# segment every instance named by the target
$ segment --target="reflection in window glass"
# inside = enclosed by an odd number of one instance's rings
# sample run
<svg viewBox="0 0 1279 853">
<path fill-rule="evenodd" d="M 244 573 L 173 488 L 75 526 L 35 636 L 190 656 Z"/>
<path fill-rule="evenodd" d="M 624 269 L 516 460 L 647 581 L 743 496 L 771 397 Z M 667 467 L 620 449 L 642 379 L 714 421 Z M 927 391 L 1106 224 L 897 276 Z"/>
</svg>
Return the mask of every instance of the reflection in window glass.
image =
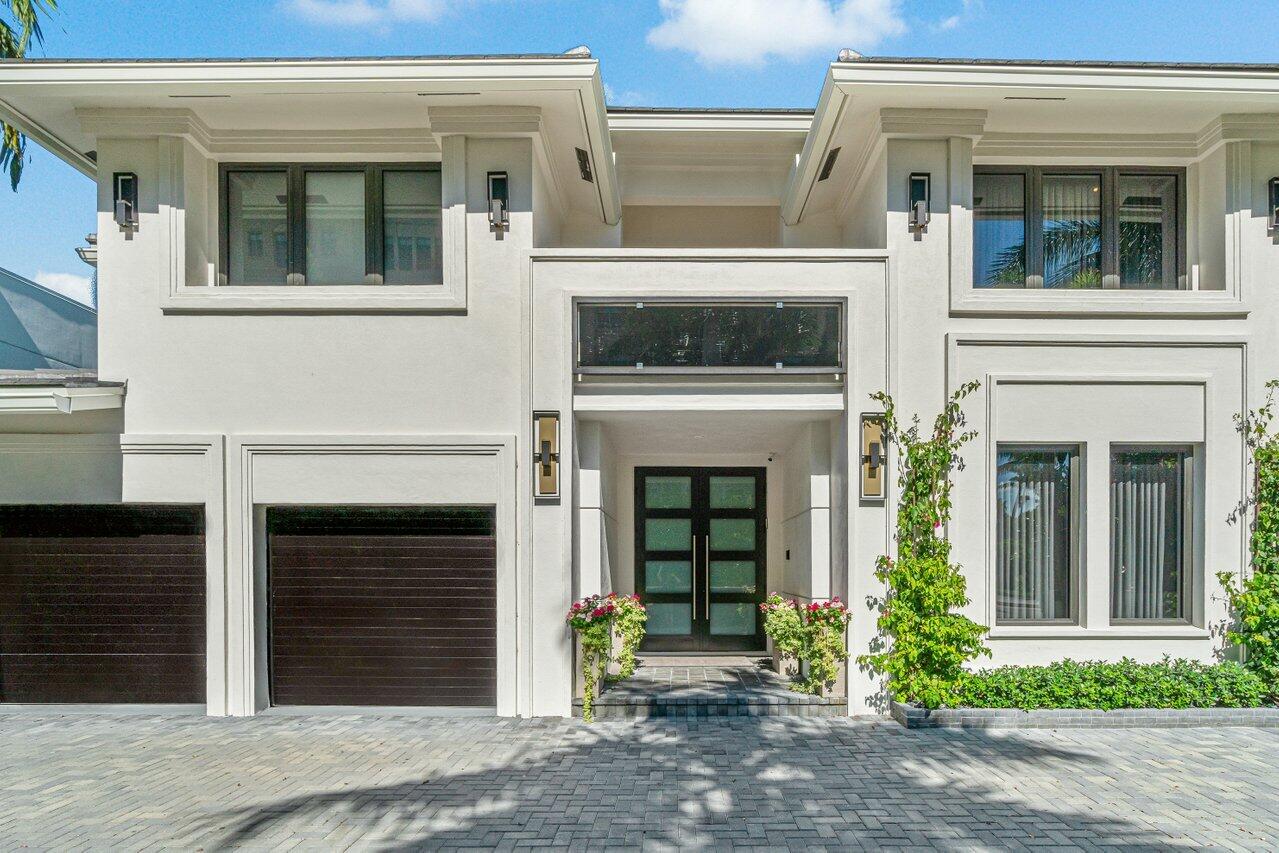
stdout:
<svg viewBox="0 0 1279 853">
<path fill-rule="evenodd" d="M 1172 175 L 1141 175 L 1123 174 L 1118 177 L 1119 217 L 1119 266 L 1121 288 L 1176 288 L 1178 284 L 1177 263 L 1177 178 Z"/>
<path fill-rule="evenodd" d="M 1074 451 L 1001 447 L 998 452 L 995 490 L 997 584 L 996 617 L 998 622 L 1066 620 L 1072 618 L 1073 584 L 1072 475 Z"/>
<path fill-rule="evenodd" d="M 365 283 L 366 265 L 365 230 L 365 174 L 361 172 L 312 172 L 305 175 L 306 209 L 306 284 L 311 285 L 356 285 Z"/>
<path fill-rule="evenodd" d="M 973 219 L 974 239 L 974 287 L 1024 287 L 1026 282 L 1026 244 L 1025 177 L 1019 174 L 994 174 L 976 173 L 974 177 Z"/>
<path fill-rule="evenodd" d="M 691 591 L 692 575 L 692 564 L 688 561 L 647 560 L 645 564 L 645 593 L 678 593 Z"/>
<path fill-rule="evenodd" d="M 665 603 L 651 602 L 646 605 L 647 619 L 645 626 L 646 634 L 655 636 L 686 635 L 692 633 L 692 609 L 689 603 Z"/>
<path fill-rule="evenodd" d="M 227 172 L 228 268 L 228 283 L 232 285 L 284 285 L 287 281 L 288 268 L 287 245 L 287 176 L 285 172 L 245 171 Z"/>
<path fill-rule="evenodd" d="M 438 283 L 442 281 L 441 222 L 441 202 L 440 171 L 386 171 L 383 177 L 384 283 L 405 285 Z"/>
<path fill-rule="evenodd" d="M 1075 289 L 1100 288 L 1102 284 L 1101 250 L 1102 246 L 1102 216 L 1101 179 L 1099 175 L 1046 175 L 1042 178 L 1044 287 Z"/>
<path fill-rule="evenodd" d="M 840 305 L 785 303 L 780 309 L 772 302 L 759 304 L 684 305 L 647 303 L 641 308 L 634 304 L 582 305 L 579 309 L 579 364 L 584 367 L 730 367 L 842 367 Z"/>
<path fill-rule="evenodd" d="M 716 636 L 748 636 L 756 633 L 757 606 L 752 603 L 746 602 L 715 602 L 710 605 L 710 634 Z"/>
<path fill-rule="evenodd" d="M 1111 458 L 1111 540 L 1112 618 L 1118 620 L 1184 620 L 1186 543 L 1184 510 L 1190 453 L 1184 450 L 1134 450 L 1113 451 Z"/>
</svg>

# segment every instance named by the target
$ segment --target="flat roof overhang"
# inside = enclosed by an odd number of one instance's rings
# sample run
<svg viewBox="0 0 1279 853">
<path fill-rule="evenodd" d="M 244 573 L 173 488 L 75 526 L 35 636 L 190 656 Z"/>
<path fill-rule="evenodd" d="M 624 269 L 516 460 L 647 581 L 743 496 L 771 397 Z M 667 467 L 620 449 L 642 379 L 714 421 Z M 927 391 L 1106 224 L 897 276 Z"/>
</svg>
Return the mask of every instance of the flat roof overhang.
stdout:
<svg viewBox="0 0 1279 853">
<path fill-rule="evenodd" d="M 458 108 L 500 108 L 537 109 L 539 131 L 546 139 L 547 167 L 559 176 L 563 204 L 576 210 L 590 210 L 610 225 L 620 218 L 620 204 L 598 63 L 584 51 L 562 55 L 337 59 L 201 60 L 57 60 L 0 62 L 0 117 L 89 176 L 96 175 L 94 114 L 188 116 L 210 137 L 241 141 L 246 132 L 272 131 L 299 137 L 313 131 L 359 131 L 397 135 L 419 131 L 428 143 L 433 139 L 432 107 L 449 114 L 449 132 L 459 132 Z M 478 135 L 522 135 L 532 125 L 517 121 L 510 131 L 491 118 L 475 131 Z M 594 181 L 584 181 L 579 174 L 575 148 L 589 151 Z"/>
<path fill-rule="evenodd" d="M 809 134 L 783 201 L 782 214 L 788 225 L 798 223 L 807 212 L 836 209 L 847 200 L 847 186 L 858 179 L 854 173 L 819 184 L 816 177 L 832 148 L 844 148 L 838 166 L 855 170 L 871 146 L 890 136 L 941 137 L 959 135 L 976 139 L 974 158 L 981 159 L 983 145 L 991 151 L 1033 144 L 1048 152 L 1108 144 L 1115 152 L 1148 150 L 1158 162 L 1188 162 L 1230 138 L 1230 122 L 1253 125 L 1248 133 L 1279 140 L 1279 67 L 1271 65 L 1232 65 L 971 61 L 860 57 L 831 63 Z"/>
</svg>

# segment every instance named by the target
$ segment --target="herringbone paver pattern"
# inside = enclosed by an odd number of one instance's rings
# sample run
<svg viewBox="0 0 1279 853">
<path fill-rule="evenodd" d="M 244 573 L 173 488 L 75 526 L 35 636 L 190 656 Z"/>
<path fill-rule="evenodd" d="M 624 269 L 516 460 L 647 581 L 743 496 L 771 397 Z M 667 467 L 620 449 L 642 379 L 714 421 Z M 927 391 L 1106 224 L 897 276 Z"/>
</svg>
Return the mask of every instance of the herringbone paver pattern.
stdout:
<svg viewBox="0 0 1279 853">
<path fill-rule="evenodd" d="M 1014 731 L 906 731 L 895 724 L 822 719 L 774 718 L 581 724 L 566 720 L 425 719 L 382 717 L 262 717 L 247 719 L 0 715 L 0 849 L 401 849 L 473 847 L 646 848 L 656 849 L 724 847 L 1018 849 L 1215 847 L 1260 850 L 1279 848 L 1279 732 L 1252 729 Z"/>
</svg>

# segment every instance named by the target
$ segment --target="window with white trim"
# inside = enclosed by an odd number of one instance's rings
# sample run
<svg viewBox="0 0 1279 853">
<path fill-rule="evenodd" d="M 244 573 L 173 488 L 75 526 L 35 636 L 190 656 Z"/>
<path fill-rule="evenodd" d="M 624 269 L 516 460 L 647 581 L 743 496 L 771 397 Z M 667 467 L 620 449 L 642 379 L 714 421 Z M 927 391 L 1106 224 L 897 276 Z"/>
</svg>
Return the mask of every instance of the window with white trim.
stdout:
<svg viewBox="0 0 1279 853">
<path fill-rule="evenodd" d="M 1190 555 L 1193 456 L 1189 447 L 1114 446 L 1110 458 L 1110 508 L 1111 622 L 1184 622 L 1188 620 L 1187 598 Z"/>
</svg>

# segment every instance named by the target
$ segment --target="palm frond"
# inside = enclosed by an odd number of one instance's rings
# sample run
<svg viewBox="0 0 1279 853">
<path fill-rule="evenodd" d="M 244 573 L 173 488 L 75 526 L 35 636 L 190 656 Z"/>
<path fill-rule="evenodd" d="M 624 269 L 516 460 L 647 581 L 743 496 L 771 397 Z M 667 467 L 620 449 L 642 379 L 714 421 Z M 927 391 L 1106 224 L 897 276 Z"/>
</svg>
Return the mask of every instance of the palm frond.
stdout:
<svg viewBox="0 0 1279 853">
<path fill-rule="evenodd" d="M 41 28 L 41 17 L 56 12 L 58 0 L 0 0 L 0 12 L 7 10 L 7 16 L 0 17 L 0 58 L 23 58 L 32 42 L 43 44 L 43 32 Z M 26 138 L 18 129 L 0 121 L 0 171 L 8 171 L 12 190 L 17 191 L 26 157 Z"/>
</svg>

